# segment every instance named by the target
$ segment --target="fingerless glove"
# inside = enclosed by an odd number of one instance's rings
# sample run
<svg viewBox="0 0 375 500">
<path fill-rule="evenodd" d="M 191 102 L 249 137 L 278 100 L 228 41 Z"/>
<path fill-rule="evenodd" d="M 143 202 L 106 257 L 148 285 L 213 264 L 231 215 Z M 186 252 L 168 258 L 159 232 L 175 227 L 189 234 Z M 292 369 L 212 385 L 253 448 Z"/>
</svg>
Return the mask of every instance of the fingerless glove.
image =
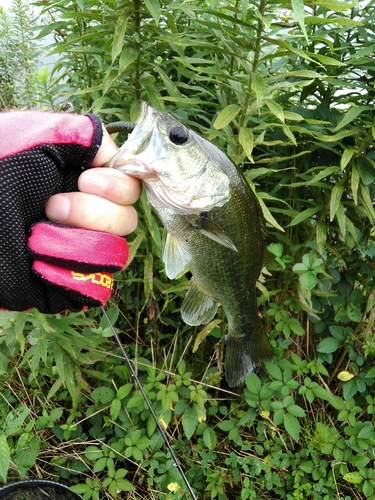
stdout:
<svg viewBox="0 0 375 500">
<path fill-rule="evenodd" d="M 57 193 L 77 191 L 77 180 L 82 171 L 89 168 L 102 142 L 102 126 L 99 117 L 31 111 L 0 113 L 0 308 L 20 311 L 35 307 L 45 313 L 56 313 L 66 309 L 77 311 L 84 307 L 104 304 L 111 294 L 112 286 L 112 273 L 125 265 L 128 253 L 126 240 L 115 235 L 53 224 L 47 221 L 44 212 L 44 205 L 50 196 Z"/>
</svg>

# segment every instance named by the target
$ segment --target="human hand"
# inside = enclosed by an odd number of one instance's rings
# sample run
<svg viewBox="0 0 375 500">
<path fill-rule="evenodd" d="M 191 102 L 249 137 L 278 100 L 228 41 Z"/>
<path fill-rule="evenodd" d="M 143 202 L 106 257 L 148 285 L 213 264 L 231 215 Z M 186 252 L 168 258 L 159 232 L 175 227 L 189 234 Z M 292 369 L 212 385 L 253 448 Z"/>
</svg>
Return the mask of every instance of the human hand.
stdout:
<svg viewBox="0 0 375 500">
<path fill-rule="evenodd" d="M 132 205 L 139 198 L 142 188 L 139 180 L 122 173 L 112 168 L 104 167 L 116 153 L 119 149 L 104 128 L 102 143 L 92 163 L 93 168 L 83 171 L 78 180 L 78 187 L 80 192 L 61 193 L 51 196 L 45 206 L 45 214 L 51 221 L 88 229 L 107 232 L 120 236 L 124 236 L 130 233 L 137 227 L 137 213 Z"/>
<path fill-rule="evenodd" d="M 113 169 L 98 167 L 111 159 L 118 149 L 103 128 L 98 117 L 67 114 L 26 111 L 0 114 L 0 225 L 0 307 L 12 310 L 23 310 L 35 307 L 44 313 L 54 313 L 68 309 L 76 311 L 83 307 L 104 304 L 111 294 L 113 280 L 111 273 L 124 267 L 128 253 L 126 241 L 119 236 L 127 234 L 135 228 L 137 217 L 131 205 L 140 195 L 140 186 L 138 182 Z M 46 216 L 51 218 L 54 222 L 46 222 Z"/>
</svg>

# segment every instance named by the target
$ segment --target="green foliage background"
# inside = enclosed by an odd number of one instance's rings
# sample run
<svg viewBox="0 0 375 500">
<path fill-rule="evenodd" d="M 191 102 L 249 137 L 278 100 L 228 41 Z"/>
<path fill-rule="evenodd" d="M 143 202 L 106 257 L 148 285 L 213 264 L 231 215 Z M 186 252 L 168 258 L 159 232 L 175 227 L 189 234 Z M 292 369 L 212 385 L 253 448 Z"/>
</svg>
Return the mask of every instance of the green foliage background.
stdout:
<svg viewBox="0 0 375 500">
<path fill-rule="evenodd" d="M 29 25 L 36 25 L 41 44 L 52 34 L 55 41 L 47 50 L 59 58 L 51 72 L 45 68 L 35 73 L 30 89 L 35 107 L 58 110 L 70 101 L 77 112 L 98 112 L 106 124 L 119 119 L 135 121 L 142 100 L 161 110 L 167 110 L 223 148 L 240 167 L 260 199 L 269 228 L 269 259 L 259 284 L 259 307 L 274 349 L 275 359 L 250 374 L 242 391 L 229 391 L 221 374 L 225 320 L 222 314 L 204 328 L 190 328 L 180 321 L 179 306 L 187 285 L 187 277 L 168 283 L 161 262 L 162 230 L 144 196 L 138 204 L 141 223 L 130 239 L 131 255 L 127 270 L 119 275 L 109 313 L 123 333 L 122 339 L 148 395 L 199 498 L 236 499 L 375 499 L 374 362 L 375 247 L 374 234 L 375 127 L 374 118 L 374 2 L 229 0 L 216 1 L 58 0 L 37 4 L 42 14 Z M 181 499 L 189 497 L 159 435 L 99 312 L 46 316 L 33 312 L 23 313 L 2 312 L 0 318 L 0 477 L 3 481 L 26 477 L 48 477 L 68 482 L 84 499 L 129 498 Z M 8 107 L 26 105 L 9 99 Z M 10 86 L 1 85 L 2 96 Z"/>
</svg>

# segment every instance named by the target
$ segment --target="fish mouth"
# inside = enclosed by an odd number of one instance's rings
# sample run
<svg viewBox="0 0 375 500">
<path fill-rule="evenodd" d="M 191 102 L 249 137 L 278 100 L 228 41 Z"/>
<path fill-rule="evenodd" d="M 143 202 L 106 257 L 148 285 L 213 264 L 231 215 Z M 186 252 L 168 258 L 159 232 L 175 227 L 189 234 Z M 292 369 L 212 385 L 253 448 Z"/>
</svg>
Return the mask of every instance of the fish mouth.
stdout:
<svg viewBox="0 0 375 500">
<path fill-rule="evenodd" d="M 151 112 L 153 111 L 146 102 L 142 102 L 140 114 L 136 121 L 136 125 L 134 129 L 129 136 L 125 144 L 129 145 L 129 153 L 131 149 L 132 154 L 138 154 L 142 152 L 147 146 L 150 140 L 154 126 L 156 118 L 155 113 Z M 142 133 L 143 128 L 146 132 Z"/>
<path fill-rule="evenodd" d="M 157 116 L 155 111 L 146 102 L 142 102 L 140 114 L 137 119 L 133 131 L 129 134 L 128 138 L 116 154 L 110 161 L 108 166 L 119 170 L 131 174 L 141 177 L 146 167 L 143 163 L 141 164 L 136 160 L 136 156 L 146 149 L 150 142 L 156 124 Z M 129 172 L 129 164 L 131 164 L 135 167 L 134 172 Z"/>
</svg>

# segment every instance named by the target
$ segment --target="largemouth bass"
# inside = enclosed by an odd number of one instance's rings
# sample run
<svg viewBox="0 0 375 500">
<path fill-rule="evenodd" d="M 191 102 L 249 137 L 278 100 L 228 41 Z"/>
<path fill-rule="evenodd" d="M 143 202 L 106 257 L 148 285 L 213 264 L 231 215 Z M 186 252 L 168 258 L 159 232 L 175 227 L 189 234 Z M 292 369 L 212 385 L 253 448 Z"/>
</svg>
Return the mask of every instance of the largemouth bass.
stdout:
<svg viewBox="0 0 375 500">
<path fill-rule="evenodd" d="M 192 274 L 191 283 L 181 307 L 182 320 L 189 325 L 207 324 L 217 312 L 218 302 L 223 306 L 228 322 L 228 333 L 226 337 L 225 374 L 229 387 L 235 387 L 241 385 L 252 368 L 272 356 L 272 349 L 258 315 L 256 292 L 256 284 L 265 258 L 265 224 L 260 206 L 255 195 L 239 170 L 220 149 L 194 132 L 188 129 L 170 114 L 156 111 L 144 103 L 136 126 L 111 163 L 113 167 L 144 182 L 149 200 L 156 211 L 167 232 L 163 253 L 163 258 L 167 276 L 172 280 L 188 268 Z"/>
</svg>

